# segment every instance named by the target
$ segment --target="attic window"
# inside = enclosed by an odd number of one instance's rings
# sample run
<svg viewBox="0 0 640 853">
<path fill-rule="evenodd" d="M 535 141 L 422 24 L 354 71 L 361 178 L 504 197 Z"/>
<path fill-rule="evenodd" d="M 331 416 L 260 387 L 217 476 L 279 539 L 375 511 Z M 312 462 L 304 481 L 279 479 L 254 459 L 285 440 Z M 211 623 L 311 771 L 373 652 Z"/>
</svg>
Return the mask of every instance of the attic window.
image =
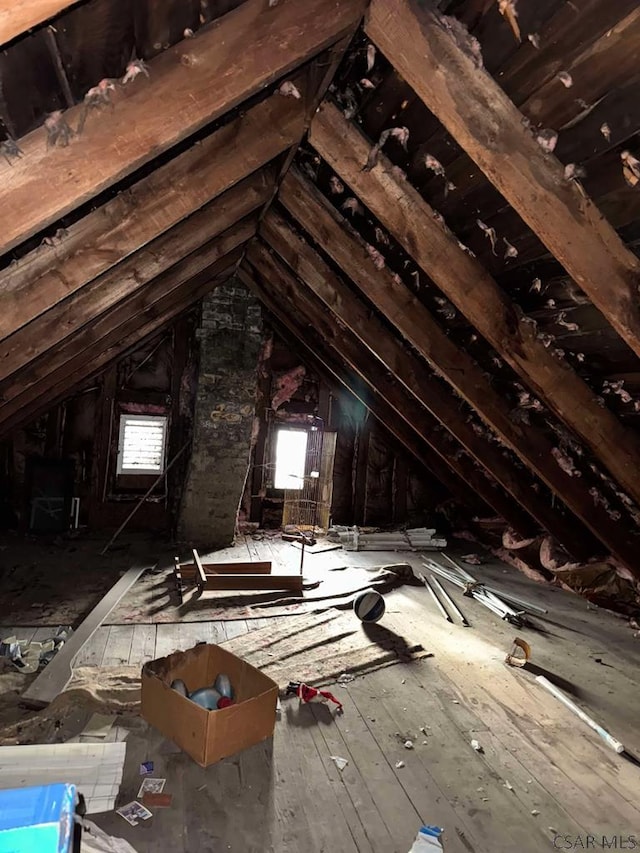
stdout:
<svg viewBox="0 0 640 853">
<path fill-rule="evenodd" d="M 307 432 L 302 430 L 294 430 L 286 428 L 282 428 L 277 431 L 275 462 L 275 469 L 274 488 L 279 489 L 301 490 L 304 486 L 305 465 L 307 446 Z"/>
<path fill-rule="evenodd" d="M 165 460 L 167 421 L 167 416 L 136 415 L 122 414 L 120 420 L 117 471 L 117 475 L 147 475 L 160 474 L 164 471 Z"/>
</svg>

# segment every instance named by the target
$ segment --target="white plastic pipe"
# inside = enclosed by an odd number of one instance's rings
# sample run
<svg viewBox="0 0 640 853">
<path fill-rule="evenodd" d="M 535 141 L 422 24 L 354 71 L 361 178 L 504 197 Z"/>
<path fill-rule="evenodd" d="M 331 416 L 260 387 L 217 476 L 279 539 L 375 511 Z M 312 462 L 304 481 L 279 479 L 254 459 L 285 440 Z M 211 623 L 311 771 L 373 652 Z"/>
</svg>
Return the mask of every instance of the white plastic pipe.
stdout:
<svg viewBox="0 0 640 853">
<path fill-rule="evenodd" d="M 625 751 L 624 746 L 617 740 L 613 737 L 570 699 L 558 688 L 543 676 L 537 676 L 536 680 L 569 709 L 600 736 L 609 747 L 619 754 Z"/>
</svg>

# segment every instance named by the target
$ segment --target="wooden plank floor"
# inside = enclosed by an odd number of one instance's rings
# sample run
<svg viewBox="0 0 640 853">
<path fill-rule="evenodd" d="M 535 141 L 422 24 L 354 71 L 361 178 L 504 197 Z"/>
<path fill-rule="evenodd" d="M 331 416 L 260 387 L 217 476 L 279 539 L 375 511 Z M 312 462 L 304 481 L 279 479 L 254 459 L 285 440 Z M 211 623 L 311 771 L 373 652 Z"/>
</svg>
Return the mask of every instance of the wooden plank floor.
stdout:
<svg viewBox="0 0 640 853">
<path fill-rule="evenodd" d="M 129 841 L 139 853 L 225 850 L 321 853 L 407 853 L 421 823 L 435 823 L 445 828 L 445 853 L 499 853 L 552 851 L 555 834 L 585 843 L 588 835 L 618 839 L 617 846 L 640 828 L 640 766 L 608 750 L 604 743 L 535 682 L 536 671 L 560 679 L 585 707 L 635 754 L 640 754 L 637 701 L 640 684 L 640 643 L 624 621 L 558 589 L 539 586 L 496 562 L 470 571 L 549 609 L 548 618 L 517 632 L 533 646 L 533 671 L 510 669 L 503 663 L 516 631 L 475 602 L 451 591 L 473 627 L 444 622 L 422 586 L 406 586 L 386 596 L 387 611 L 381 625 L 424 646 L 434 656 L 411 664 L 399 664 L 359 678 L 347 686 L 335 688 L 345 706 L 344 716 L 334 717 L 325 706 L 299 707 L 297 700 L 286 700 L 273 739 L 203 771 L 137 717 L 121 721 L 129 728 L 126 770 L 119 803 L 135 798 L 139 784 L 138 764 L 150 758 L 174 799 L 171 809 L 158 809 L 151 820 L 131 828 L 115 814 L 97 816 L 98 824 Z M 217 643 L 259 628 L 271 619 L 233 621 L 101 627 L 77 661 L 84 665 L 136 665 L 203 640 Z M 408 559 L 416 569 L 421 567 L 420 555 L 384 553 L 348 554 L 313 555 L 314 565 L 383 565 Z M 300 558 L 274 541 L 247 549 L 253 559 L 263 559 L 267 550 L 283 564 Z M 348 765 L 340 772 L 330 756 L 346 757 Z M 471 748 L 471 739 L 480 741 L 482 753 Z M 403 747 L 408 738 L 415 748 Z"/>
</svg>

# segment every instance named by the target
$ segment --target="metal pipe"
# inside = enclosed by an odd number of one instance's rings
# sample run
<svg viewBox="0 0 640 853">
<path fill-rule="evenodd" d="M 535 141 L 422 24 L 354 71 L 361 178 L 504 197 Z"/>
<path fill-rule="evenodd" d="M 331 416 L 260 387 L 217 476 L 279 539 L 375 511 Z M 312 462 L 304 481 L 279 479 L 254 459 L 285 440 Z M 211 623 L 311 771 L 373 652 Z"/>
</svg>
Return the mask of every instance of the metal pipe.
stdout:
<svg viewBox="0 0 640 853">
<path fill-rule="evenodd" d="M 431 579 L 436 588 L 440 593 L 453 611 L 457 615 L 461 622 L 465 627 L 469 627 L 469 623 L 464 615 L 460 610 L 457 605 L 451 597 L 446 591 L 436 577 L 432 575 Z"/>
<path fill-rule="evenodd" d="M 484 588 L 505 600 L 514 604 L 519 605 L 523 608 L 539 614 L 547 614 L 548 610 L 519 597 L 495 588 L 491 586 L 484 585 Z"/>
<path fill-rule="evenodd" d="M 452 622 L 451 618 L 438 598 L 435 592 L 424 575 L 420 574 L 418 575 L 430 593 L 436 605 L 443 616 L 448 622 Z"/>
<path fill-rule="evenodd" d="M 537 676 L 536 679 L 541 685 L 599 735 L 609 747 L 619 754 L 625 752 L 625 747 L 602 727 L 598 724 L 585 712 L 580 708 L 550 681 L 543 676 Z"/>
<path fill-rule="evenodd" d="M 475 578 L 474 578 L 461 566 L 447 554 L 444 552 L 440 552 L 441 556 L 445 558 L 449 562 L 470 582 L 477 582 Z"/>
<path fill-rule="evenodd" d="M 428 561 L 422 564 L 424 567 L 429 569 L 449 581 L 461 588 L 465 589 L 466 585 L 464 581 L 450 573 L 438 564 Z"/>
</svg>

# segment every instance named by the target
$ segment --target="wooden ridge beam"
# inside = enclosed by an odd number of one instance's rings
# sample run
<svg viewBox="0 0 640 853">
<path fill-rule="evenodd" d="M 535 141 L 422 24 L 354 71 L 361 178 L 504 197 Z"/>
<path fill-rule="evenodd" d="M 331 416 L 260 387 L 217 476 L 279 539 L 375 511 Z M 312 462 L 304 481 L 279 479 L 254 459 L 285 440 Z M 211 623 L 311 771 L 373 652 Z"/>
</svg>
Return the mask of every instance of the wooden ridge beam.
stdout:
<svg viewBox="0 0 640 853">
<path fill-rule="evenodd" d="M 194 35 L 161 53 L 149 63 L 149 80 L 144 77 L 112 93 L 113 109 L 90 113 L 81 134 L 77 134 L 66 148 L 47 148 L 45 127 L 41 127 L 19 140 L 24 155 L 6 173 L 0 191 L 0 209 L 11 211 L 0 234 L 0 255 L 17 245 L 196 132 L 325 49 L 351 31 L 363 15 L 365 0 L 332 0 L 331 13 L 327 15 L 326 0 L 292 0 L 272 6 L 264 0 L 249 0 Z M 82 104 L 67 111 L 63 117 L 74 127 L 83 109 Z"/>
<path fill-rule="evenodd" d="M 30 422 L 69 397 L 70 393 L 101 373 L 117 360 L 133 352 L 146 341 L 152 338 L 214 288 L 228 280 L 243 255 L 240 247 L 190 281 L 178 293 L 157 302 L 153 310 L 145 316 L 132 318 L 109 335 L 99 341 L 89 350 L 49 376 L 39 395 L 4 421 L 0 421 L 0 439 L 11 434 L 13 430 Z"/>
<path fill-rule="evenodd" d="M 596 395 L 566 361 L 556 358 L 537 337 L 535 324 L 525 318 L 517 307 L 481 264 L 461 249 L 457 239 L 405 178 L 398 174 L 385 157 L 368 173 L 362 171 L 370 146 L 363 134 L 345 119 L 336 108 L 325 102 L 312 123 L 310 141 L 314 147 L 449 299 L 486 339 L 544 403 L 584 442 L 631 496 L 640 501 L 640 440 L 636 434 L 621 424 L 614 414 L 599 405 Z"/>
<path fill-rule="evenodd" d="M 380 362 L 346 329 L 338 327 L 328 315 L 319 301 L 269 252 L 256 252 L 254 246 L 249 246 L 247 261 L 260 273 L 263 289 L 271 298 L 270 311 L 274 300 L 280 299 L 283 305 L 295 306 L 295 312 L 303 318 L 306 328 L 304 334 L 312 336 L 317 346 L 322 342 L 323 352 L 345 361 L 349 369 L 370 387 L 377 390 L 401 419 L 437 453 L 460 477 L 471 485 L 489 505 L 519 531 L 536 529 L 531 518 L 491 477 L 475 466 L 457 442 L 447 436 L 436 418 L 381 370 Z"/>
<path fill-rule="evenodd" d="M 48 351 L 57 349 L 60 344 L 98 316 L 108 311 L 124 299 L 130 299 L 147 285 L 197 251 L 203 246 L 260 207 L 270 195 L 275 179 L 272 169 L 253 175 L 233 187 L 217 199 L 199 210 L 96 279 L 82 287 L 16 332 L 0 342 L 0 380 L 5 380 Z M 204 264 L 198 259 L 193 257 L 192 262 L 200 266 Z M 223 240 L 219 250 L 224 253 L 227 249 Z M 4 389 L 3 398 L 8 400 L 8 391 Z"/>
<path fill-rule="evenodd" d="M 640 260 L 627 249 L 614 230 L 575 182 L 565 180 L 563 167 L 557 159 L 544 153 L 529 129 L 524 126 L 521 114 L 497 83 L 458 44 L 438 13 L 411 0 L 372 0 L 365 21 L 366 33 L 423 101 L 583 290 L 632 349 L 640 356 L 640 308 L 637 297 L 637 283 L 640 276 Z"/>
<path fill-rule="evenodd" d="M 276 330 L 284 339 L 290 339 L 299 351 L 300 357 L 330 383 L 336 382 L 362 403 L 416 460 L 433 474 L 460 502 L 476 512 L 483 514 L 490 508 L 477 491 L 470 490 L 467 481 L 458 475 L 451 466 L 449 459 L 443 460 L 397 413 L 376 388 L 361 382 L 353 372 L 349 370 L 342 360 L 326 351 L 324 342 L 313 339 L 313 332 L 310 337 L 305 323 L 298 317 L 283 309 L 282 304 L 267 291 L 259 273 L 249 265 L 245 258 L 238 270 L 238 276 L 256 295 L 269 312 Z"/>
<path fill-rule="evenodd" d="M 4 433 L 10 428 L 4 425 L 23 421 L 34 410 L 42 411 L 41 402 L 61 394 L 75 386 L 87 375 L 88 367 L 94 373 L 94 360 L 99 357 L 101 365 L 110 360 L 114 352 L 120 352 L 126 338 L 128 347 L 131 343 L 130 336 L 147 335 L 150 328 L 157 328 L 168 311 L 170 316 L 175 316 L 174 305 L 178 303 L 180 312 L 211 290 L 211 278 L 239 261 L 244 244 L 255 233 L 256 221 L 254 217 L 238 224 L 150 283 L 141 291 L 87 324 L 54 353 L 44 355 L 25 370 L 20 378 L 23 388 L 21 392 L 0 406 L 0 422 Z"/>
<path fill-rule="evenodd" d="M 572 554 L 586 560 L 596 551 L 595 542 L 575 517 L 565 517 L 539 497 L 526 479 L 504 458 L 500 449 L 475 432 L 460 410 L 458 399 L 443 386 L 429 371 L 428 367 L 407 349 L 332 270 L 323 260 L 288 224 L 275 210 L 271 210 L 260 225 L 260 235 L 334 315 L 367 347 L 422 405 L 430 411 L 483 467 L 546 529 Z M 587 486 L 554 464 L 548 468 L 553 481 L 550 485 L 568 507 L 611 552 L 627 564 L 633 562 L 638 545 L 637 540 L 628 536 L 624 526 L 612 525 L 604 507 L 595 504 Z M 537 447 L 551 459 L 552 444 L 540 436 Z M 250 261 L 261 249 L 255 240 L 246 253 Z"/>
<path fill-rule="evenodd" d="M 304 132 L 305 119 L 303 102 L 310 97 L 311 73 L 306 70 L 291 78 L 304 100 L 273 95 L 250 109 L 70 226 L 51 246 L 43 244 L 0 272 L 0 340 L 10 334 L 154 240 L 249 175 L 264 166 L 298 141 Z"/>
</svg>

